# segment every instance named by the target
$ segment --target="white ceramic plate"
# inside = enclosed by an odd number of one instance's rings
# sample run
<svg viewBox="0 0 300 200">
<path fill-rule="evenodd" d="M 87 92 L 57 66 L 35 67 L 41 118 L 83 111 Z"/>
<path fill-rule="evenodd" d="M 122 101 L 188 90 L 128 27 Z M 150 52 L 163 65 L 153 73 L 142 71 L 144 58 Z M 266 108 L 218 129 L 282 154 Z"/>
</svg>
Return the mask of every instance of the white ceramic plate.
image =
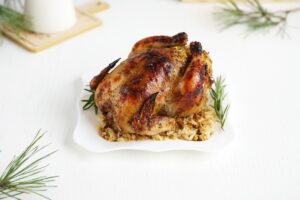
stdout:
<svg viewBox="0 0 300 200">
<path fill-rule="evenodd" d="M 81 99 L 85 99 L 88 95 L 84 88 L 88 85 L 89 81 L 93 76 L 100 72 L 96 72 L 92 72 L 85 74 L 82 78 L 82 83 L 81 94 L 79 97 L 77 105 L 77 110 L 78 118 L 76 127 L 74 131 L 73 138 L 76 143 L 84 148 L 89 151 L 98 153 L 119 150 L 139 150 L 157 152 L 176 150 L 191 150 L 207 152 L 214 152 L 218 151 L 226 146 L 232 142 L 234 138 L 234 132 L 228 120 L 225 127 L 223 131 L 214 134 L 209 140 L 205 141 L 189 141 L 179 140 L 157 141 L 148 140 L 142 141 L 120 142 L 111 142 L 107 141 L 100 136 L 97 129 L 98 119 L 93 110 L 83 111 Z"/>
</svg>

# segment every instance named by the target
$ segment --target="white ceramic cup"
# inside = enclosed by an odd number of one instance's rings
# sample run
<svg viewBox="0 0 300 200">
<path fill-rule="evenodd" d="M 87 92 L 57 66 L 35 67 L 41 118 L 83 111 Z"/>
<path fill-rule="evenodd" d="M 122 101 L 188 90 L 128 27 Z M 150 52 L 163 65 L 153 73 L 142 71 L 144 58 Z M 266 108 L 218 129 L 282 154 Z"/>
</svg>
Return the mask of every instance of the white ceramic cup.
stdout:
<svg viewBox="0 0 300 200">
<path fill-rule="evenodd" d="M 35 32 L 42 33 L 49 33 L 47 34 L 59 32 L 69 29 L 76 23 L 76 15 L 74 5 L 72 0 L 25 0 L 25 8 L 24 13 L 29 17 L 31 24 L 31 30 Z"/>
</svg>

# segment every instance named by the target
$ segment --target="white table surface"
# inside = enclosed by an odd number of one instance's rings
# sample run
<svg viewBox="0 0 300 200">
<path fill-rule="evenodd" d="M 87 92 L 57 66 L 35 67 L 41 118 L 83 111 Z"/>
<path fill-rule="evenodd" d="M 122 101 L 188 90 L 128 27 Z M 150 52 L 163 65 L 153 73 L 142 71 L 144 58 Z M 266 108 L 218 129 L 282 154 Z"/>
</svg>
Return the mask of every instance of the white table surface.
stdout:
<svg viewBox="0 0 300 200">
<path fill-rule="evenodd" d="M 59 149 L 58 153 L 49 160 L 51 164 L 47 174 L 61 175 L 57 182 L 58 188 L 45 193 L 55 200 L 76 200 L 89 199 L 115 200 L 166 199 L 244 200 L 263 199 L 282 200 L 286 199 L 295 200 L 300 199 L 300 89 L 300 30 L 289 28 L 290 38 L 283 39 L 272 35 L 253 35 L 245 38 L 239 34 L 243 32 L 240 28 L 220 32 L 210 14 L 214 5 L 186 4 L 170 0 L 124 1 L 110 0 L 111 7 L 108 11 L 98 14 L 104 23 L 101 27 L 43 52 L 35 54 L 30 53 L 5 39 L 0 49 L 0 170 L 2 170 L 13 155 L 19 153 L 40 128 L 49 131 L 43 142 L 52 142 L 51 149 Z M 159 34 L 172 35 L 182 31 L 188 32 L 191 40 L 199 40 L 211 55 L 215 74 L 225 74 L 231 100 L 230 119 L 238 136 L 234 144 L 218 154 L 209 154 L 193 152 L 178 152 L 152 153 L 132 151 L 123 151 L 101 154 L 92 154 L 75 145 L 71 139 L 76 121 L 76 98 L 78 94 L 79 77 L 86 71 L 95 68 L 100 69 L 119 57 L 125 58 L 134 42 L 144 37 Z M 291 23 L 299 26 L 300 13 L 290 17 Z M 269 5 L 278 8 L 292 5 Z M 31 200 L 40 199 L 35 197 L 26 197 Z"/>
</svg>

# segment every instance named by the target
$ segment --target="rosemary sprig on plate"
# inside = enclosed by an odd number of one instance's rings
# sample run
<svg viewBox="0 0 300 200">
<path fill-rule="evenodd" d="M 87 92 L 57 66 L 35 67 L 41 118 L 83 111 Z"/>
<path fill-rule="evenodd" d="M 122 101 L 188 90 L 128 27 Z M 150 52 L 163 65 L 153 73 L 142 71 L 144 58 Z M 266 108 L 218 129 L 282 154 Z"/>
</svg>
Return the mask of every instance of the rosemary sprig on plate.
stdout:
<svg viewBox="0 0 300 200">
<path fill-rule="evenodd" d="M 0 199 L 4 199 L 9 198 L 19 200 L 21 194 L 32 194 L 37 195 L 46 199 L 51 199 L 41 193 L 45 191 L 50 188 L 55 186 L 50 184 L 58 177 L 56 176 L 47 176 L 43 175 L 44 170 L 47 168 L 48 164 L 43 165 L 42 162 L 47 158 L 56 152 L 56 150 L 38 157 L 34 159 L 34 157 L 49 145 L 39 146 L 39 141 L 43 138 L 44 134 L 39 131 L 33 140 L 25 149 L 20 155 L 14 157 L 14 158 L 9 164 L 4 171 L 0 177 Z"/>
<path fill-rule="evenodd" d="M 83 89 L 86 91 L 90 93 L 90 95 L 88 99 L 83 99 L 82 102 L 86 103 L 83 106 L 83 110 L 87 110 L 91 108 L 94 108 L 94 111 L 97 116 L 98 112 L 98 108 L 96 104 L 94 99 L 95 97 L 95 91 L 91 89 Z"/>
<path fill-rule="evenodd" d="M 292 9 L 283 10 L 275 11 L 270 11 L 261 4 L 259 0 L 245 0 L 244 6 L 240 6 L 240 4 L 238 4 L 233 0 L 228 0 L 220 6 L 217 9 L 214 13 L 215 18 L 219 21 L 223 29 L 226 29 L 234 26 L 241 25 L 246 26 L 248 32 L 251 32 L 261 30 L 267 30 L 273 28 L 278 28 L 278 33 L 284 36 L 286 28 L 287 21 L 289 14 L 294 13 L 300 11 L 300 7 Z"/>
<path fill-rule="evenodd" d="M 212 106 L 214 109 L 221 125 L 222 130 L 223 129 L 225 124 L 229 108 L 229 104 L 224 107 L 223 102 L 224 101 L 226 96 L 225 91 L 225 87 L 227 86 L 223 83 L 225 83 L 225 79 L 224 79 L 220 76 L 218 76 L 214 83 L 214 87 L 210 89 L 210 94 L 213 100 L 213 104 Z"/>
</svg>

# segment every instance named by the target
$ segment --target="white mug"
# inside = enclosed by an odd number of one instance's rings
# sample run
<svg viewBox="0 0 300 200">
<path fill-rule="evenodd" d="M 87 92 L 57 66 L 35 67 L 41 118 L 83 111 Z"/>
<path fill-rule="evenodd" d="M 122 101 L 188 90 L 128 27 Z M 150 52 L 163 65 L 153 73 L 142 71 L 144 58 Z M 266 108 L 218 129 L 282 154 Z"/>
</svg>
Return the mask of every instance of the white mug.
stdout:
<svg viewBox="0 0 300 200">
<path fill-rule="evenodd" d="M 42 33 L 49 33 L 47 34 L 59 32 L 69 29 L 76 23 L 76 15 L 74 5 L 72 0 L 25 0 L 25 8 L 24 12 L 29 18 L 31 25 L 30 29 L 35 32 Z"/>
</svg>

